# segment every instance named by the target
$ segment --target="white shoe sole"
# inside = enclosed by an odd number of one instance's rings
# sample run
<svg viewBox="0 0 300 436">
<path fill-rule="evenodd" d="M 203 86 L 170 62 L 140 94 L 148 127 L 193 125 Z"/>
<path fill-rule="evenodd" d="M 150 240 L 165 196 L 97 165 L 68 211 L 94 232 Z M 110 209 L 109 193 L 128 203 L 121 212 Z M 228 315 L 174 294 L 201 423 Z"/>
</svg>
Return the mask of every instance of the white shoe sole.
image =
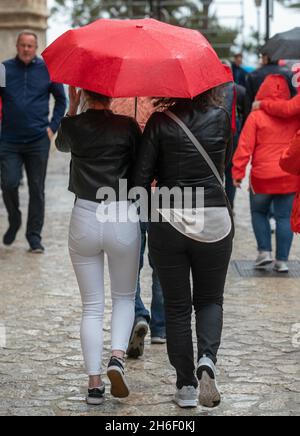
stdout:
<svg viewBox="0 0 300 436">
<path fill-rule="evenodd" d="M 105 401 L 105 398 L 99 399 L 95 398 L 91 398 L 87 397 L 86 400 L 87 404 L 93 406 L 98 406 L 102 405 Z"/>
<path fill-rule="evenodd" d="M 268 260 L 270 261 L 264 261 L 260 263 L 256 263 L 255 265 L 255 269 L 264 269 L 269 266 L 273 264 L 273 260 Z"/>
<path fill-rule="evenodd" d="M 210 377 L 210 376 L 206 370 L 204 370 L 201 377 L 200 384 L 200 390 L 199 401 L 200 405 L 205 407 L 212 408 L 216 407 L 220 404 L 221 400 L 221 396 L 217 386 L 216 380 Z"/>
<path fill-rule="evenodd" d="M 120 398 L 125 398 L 129 396 L 130 392 L 124 376 L 120 368 L 116 366 L 117 367 L 112 367 L 108 369 L 107 374 L 108 377 L 111 383 L 111 394 L 113 397 Z"/>
<path fill-rule="evenodd" d="M 178 405 L 181 408 L 194 408 L 198 407 L 198 400 L 187 400 L 173 399 L 174 403 Z"/>
<path fill-rule="evenodd" d="M 283 270 L 275 268 L 274 267 L 274 271 L 279 274 L 287 274 L 289 273 L 289 269 L 281 269 Z"/>
</svg>

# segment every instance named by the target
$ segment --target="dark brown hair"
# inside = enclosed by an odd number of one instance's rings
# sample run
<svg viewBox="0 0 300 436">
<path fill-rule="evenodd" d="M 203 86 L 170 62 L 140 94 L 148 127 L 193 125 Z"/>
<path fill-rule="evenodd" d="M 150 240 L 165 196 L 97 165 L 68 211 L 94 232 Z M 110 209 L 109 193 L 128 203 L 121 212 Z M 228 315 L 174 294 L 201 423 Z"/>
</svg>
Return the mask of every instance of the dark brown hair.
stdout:
<svg viewBox="0 0 300 436">
<path fill-rule="evenodd" d="M 174 106 L 178 104 L 190 103 L 192 102 L 195 107 L 201 110 L 206 111 L 209 107 L 216 106 L 222 106 L 224 103 L 224 99 L 222 93 L 222 87 L 218 87 L 209 90 L 197 96 L 192 99 L 174 98 L 153 98 L 153 106 L 161 110 L 167 110 Z"/>
<path fill-rule="evenodd" d="M 95 102 L 96 102 L 100 103 L 104 105 L 108 105 L 111 103 L 112 99 L 112 98 L 109 97 L 92 91 L 84 90 L 84 92 L 89 98 Z"/>
</svg>

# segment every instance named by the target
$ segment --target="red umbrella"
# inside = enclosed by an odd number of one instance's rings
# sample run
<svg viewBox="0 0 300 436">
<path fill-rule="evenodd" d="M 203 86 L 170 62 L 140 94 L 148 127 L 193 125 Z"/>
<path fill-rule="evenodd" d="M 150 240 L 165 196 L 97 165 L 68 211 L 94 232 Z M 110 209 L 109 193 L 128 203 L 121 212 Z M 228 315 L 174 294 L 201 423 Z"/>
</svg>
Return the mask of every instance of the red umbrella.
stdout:
<svg viewBox="0 0 300 436">
<path fill-rule="evenodd" d="M 149 96 L 191 98 L 212 88 L 232 80 L 213 49 L 206 39 L 199 32 L 174 26 L 151 19 L 139 20 L 110 20 L 102 19 L 84 27 L 66 32 L 44 51 L 43 55 L 53 81 L 71 85 L 103 94 L 112 97 L 126 97 Z"/>
</svg>

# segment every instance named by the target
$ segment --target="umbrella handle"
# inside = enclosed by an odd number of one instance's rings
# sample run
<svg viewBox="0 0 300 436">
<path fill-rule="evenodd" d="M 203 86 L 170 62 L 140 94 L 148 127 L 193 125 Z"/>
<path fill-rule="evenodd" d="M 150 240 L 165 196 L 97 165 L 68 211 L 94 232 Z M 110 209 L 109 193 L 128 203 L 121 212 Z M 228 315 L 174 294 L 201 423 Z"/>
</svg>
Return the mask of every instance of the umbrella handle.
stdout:
<svg viewBox="0 0 300 436">
<path fill-rule="evenodd" d="M 138 99 L 139 98 L 135 97 L 135 117 L 134 115 L 135 119 L 137 119 L 138 107 Z"/>
</svg>

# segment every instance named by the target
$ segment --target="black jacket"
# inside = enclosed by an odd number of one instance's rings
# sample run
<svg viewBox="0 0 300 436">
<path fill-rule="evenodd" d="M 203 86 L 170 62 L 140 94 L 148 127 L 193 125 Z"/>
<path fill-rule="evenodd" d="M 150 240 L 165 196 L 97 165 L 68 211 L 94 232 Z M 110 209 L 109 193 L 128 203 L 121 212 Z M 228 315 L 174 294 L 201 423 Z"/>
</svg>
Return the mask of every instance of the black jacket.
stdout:
<svg viewBox="0 0 300 436">
<path fill-rule="evenodd" d="M 222 92 L 221 96 L 224 100 L 224 106 L 230 116 L 232 121 L 233 110 L 233 106 L 236 99 L 236 120 L 238 123 L 238 125 L 242 127 L 246 118 L 246 90 L 244 87 L 233 82 L 227 84 L 222 88 L 220 88 Z M 241 129 L 239 128 L 239 134 Z"/>
<path fill-rule="evenodd" d="M 151 182 L 156 179 L 159 187 L 167 187 L 171 189 L 175 187 L 194 187 L 205 187 L 205 207 L 218 207 L 225 206 L 226 202 L 223 190 L 210 168 L 193 144 L 179 126 L 165 114 L 157 112 L 152 115 L 148 122 L 143 135 L 142 144 L 135 172 L 134 181 L 135 185 L 149 189 Z M 177 116 L 181 118 L 197 138 L 209 154 L 219 171 L 221 176 L 224 177 L 225 167 L 231 161 L 232 145 L 232 138 L 230 117 L 224 108 L 214 106 L 206 111 L 195 109 L 192 103 L 177 104 L 172 110 Z"/>
<path fill-rule="evenodd" d="M 238 85 L 245 87 L 246 85 L 246 81 L 247 73 L 242 67 L 238 67 L 235 63 L 232 63 L 232 70 L 234 78 L 234 82 Z"/>
<path fill-rule="evenodd" d="M 69 190 L 79 198 L 96 202 L 97 189 L 106 187 L 113 188 L 119 196 L 119 179 L 127 179 L 129 190 L 132 185 L 132 173 L 140 143 L 142 133 L 136 121 L 130 117 L 115 115 L 111 110 L 90 110 L 77 116 L 64 118 L 59 129 L 56 145 L 59 151 L 66 152 L 71 152 L 72 157 L 70 175 Z"/>
</svg>

